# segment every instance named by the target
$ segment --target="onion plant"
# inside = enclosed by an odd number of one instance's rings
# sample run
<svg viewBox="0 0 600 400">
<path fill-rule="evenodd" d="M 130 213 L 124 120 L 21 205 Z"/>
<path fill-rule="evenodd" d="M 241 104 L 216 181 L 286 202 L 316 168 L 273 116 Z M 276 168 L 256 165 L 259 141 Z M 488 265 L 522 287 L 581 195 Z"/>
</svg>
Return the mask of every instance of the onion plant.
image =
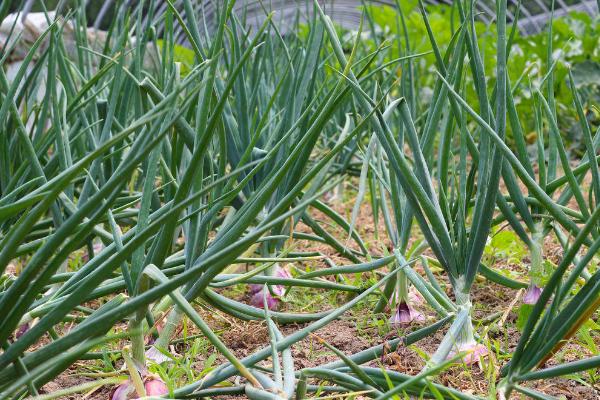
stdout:
<svg viewBox="0 0 600 400">
<path fill-rule="evenodd" d="M 240 194 L 241 205 L 239 209 L 230 211 L 216 237 L 209 245 L 206 227 L 214 224 L 226 203 L 216 203 L 214 210 L 209 210 L 204 218 L 197 220 L 197 226 L 183 227 L 202 234 L 202 240 L 188 249 L 205 248 L 204 253 L 186 253 L 186 267 L 199 262 L 202 258 L 211 254 L 221 241 L 226 241 L 252 227 L 270 226 L 270 239 L 254 244 L 260 246 L 261 258 L 273 271 L 272 279 L 290 279 L 289 273 L 283 273 L 277 263 L 281 257 L 282 248 L 300 217 L 304 218 L 302 208 L 295 207 L 294 218 L 274 225 L 271 221 L 287 207 L 297 203 L 297 199 L 311 174 L 300 179 L 307 166 L 312 147 L 327 120 L 323 114 L 308 115 L 315 102 L 324 101 L 319 98 L 313 97 L 313 93 L 326 89 L 331 91 L 337 88 L 308 87 L 309 77 L 314 75 L 319 53 L 320 37 L 317 33 L 309 38 L 308 47 L 314 49 L 300 71 L 296 73 L 289 59 L 279 59 L 283 64 L 257 63 L 252 67 L 241 63 L 238 71 L 246 71 L 248 75 L 232 76 L 230 88 L 238 87 L 242 99 L 224 108 L 224 134 L 227 146 L 222 148 L 227 152 L 222 155 L 231 165 L 248 162 L 253 159 L 261 161 L 265 168 L 253 170 L 253 174 L 245 176 L 247 184 Z M 206 297 L 222 310 L 231 311 L 231 304 L 222 304 L 215 293 L 207 294 L 207 287 L 214 276 L 206 275 L 203 279 L 189 283 L 186 295 L 190 300 L 200 296 Z M 255 43 L 261 38 L 269 39 L 255 55 L 259 57 L 262 51 L 283 51 L 297 58 L 300 54 L 293 54 L 275 31 L 262 37 L 262 31 L 251 40 Z M 154 347 L 165 347 L 182 314 L 175 308 L 167 318 L 166 328 L 162 332 Z M 229 63 L 235 64 L 237 55 L 246 47 L 247 54 L 256 44 L 242 42 L 249 35 L 243 31 L 239 37 L 232 37 Z M 272 308 L 277 303 L 270 293 L 283 294 L 282 287 L 268 285 L 268 302 Z M 252 305 L 261 307 L 264 290 L 260 287 L 252 296 Z M 233 279 L 231 283 L 242 283 L 265 269 L 261 267 L 239 279 Z M 313 184 L 314 188 L 303 195 L 312 199 L 320 192 L 317 185 Z M 298 105 L 290 108 L 287 99 L 291 95 L 296 96 Z M 330 112 L 333 102 L 325 101 L 323 113 Z M 328 162 L 320 165 L 315 171 L 322 175 Z M 257 117 L 252 125 L 247 118 L 252 111 Z M 271 75 L 270 71 L 275 69 L 284 71 L 281 76 Z M 242 76 L 254 76 L 254 81 L 240 80 Z M 168 303 L 164 303 L 155 311 L 163 311 Z M 254 310 L 253 316 L 262 315 L 260 311 Z M 271 82 L 267 77 L 281 78 Z M 335 148 L 342 148 L 344 141 Z"/>
<path fill-rule="evenodd" d="M 507 91 L 508 116 L 519 161 L 532 179 L 537 179 L 537 184 L 551 197 L 560 191 L 556 204 L 562 207 L 567 207 L 567 203 L 574 197 L 579 207 L 580 214 L 569 209 L 570 214 L 584 222 L 588 219 L 596 201 L 599 181 L 597 167 L 591 168 L 592 182 L 592 190 L 589 197 L 590 201 L 588 206 L 581 189 L 582 175 L 576 175 L 572 170 L 563 141 L 555 121 L 553 73 L 557 63 L 549 56 L 547 65 L 549 69 L 539 84 L 546 86 L 547 100 L 538 89 L 528 88 L 536 97 L 536 141 L 535 145 L 537 157 L 534 164 L 528 155 L 525 136 L 513 97 L 513 91 L 517 90 L 524 77 L 519 77 L 517 84 Z M 544 208 L 523 193 L 512 169 L 506 163 L 503 169 L 503 177 L 508 191 L 510 202 L 498 201 L 498 205 L 503 214 L 496 222 L 504 218 L 530 250 L 530 264 L 529 269 L 530 281 L 523 300 L 527 304 L 535 304 L 540 296 L 545 278 L 543 254 L 544 239 L 554 228 L 560 237 L 560 227 L 553 224 L 552 218 L 546 215 Z M 593 158 L 597 148 L 598 135 L 593 139 L 588 121 L 584 116 L 581 102 L 573 81 L 572 75 L 569 73 L 571 88 L 573 92 L 573 105 L 579 119 L 586 152 L 580 163 L 585 163 L 589 156 Z M 562 178 L 563 185 L 553 184 L 558 174 L 558 161 L 565 174 Z M 549 27 L 547 54 L 552 55 L 552 23 Z M 548 121 L 549 138 L 545 141 L 543 119 L 546 114 Z M 534 171 L 536 164 L 539 168 L 537 176 Z"/>
<path fill-rule="evenodd" d="M 473 351 L 477 354 L 485 353 L 486 349 L 475 341 L 470 315 L 471 305 L 469 292 L 476 275 L 492 220 L 500 176 L 499 172 L 502 161 L 502 155 L 490 140 L 482 140 L 478 145 L 479 159 L 469 167 L 467 163 L 467 149 L 469 134 L 463 114 L 454 106 L 452 117 L 445 120 L 447 124 L 456 123 L 461 152 L 458 158 L 458 176 L 450 182 L 441 182 L 437 194 L 433 184 L 427 142 L 432 139 L 439 121 L 440 114 L 431 111 L 425 133 L 419 138 L 407 101 L 402 99 L 398 107 L 404 126 L 404 140 L 411 150 L 412 166 L 402 150 L 403 145 L 397 141 L 381 113 L 373 122 L 373 127 L 382 146 L 386 151 L 390 167 L 394 170 L 423 234 L 439 262 L 447 272 L 454 290 L 457 315 L 466 314 L 469 318 L 459 318 L 454 322 L 459 328 L 449 331 L 457 336 L 450 340 L 457 351 Z M 505 125 L 505 78 L 506 49 L 505 18 L 498 18 L 498 46 L 497 120 L 493 121 L 489 100 L 485 92 L 487 83 L 482 72 L 481 59 L 477 48 L 472 18 L 466 21 L 455 35 L 456 47 L 450 47 L 454 55 L 452 66 L 447 69 L 429 29 L 440 71 L 453 83 L 460 86 L 464 49 L 467 48 L 472 59 L 471 67 L 479 96 L 480 108 L 485 111 L 486 121 L 498 126 L 499 135 L 504 137 Z M 360 88 L 359 83 L 350 70 L 346 75 L 354 87 L 356 99 L 364 110 L 372 110 L 375 102 Z M 330 20 L 321 12 L 338 61 L 345 69 L 348 64 Z M 441 346 L 433 359 L 433 363 L 439 363 L 448 356 L 453 346 Z M 474 195 L 472 230 L 468 230 L 469 200 Z M 440 157 L 446 163 L 452 157 L 451 146 L 446 146 Z M 499 2 L 498 9 L 500 16 L 505 15 L 506 3 Z M 452 129 L 446 129 L 446 135 L 452 135 Z M 476 175 L 477 179 L 476 189 L 473 180 Z M 444 95 L 437 106 L 442 106 Z M 438 102 L 435 97 L 431 104 Z M 423 13 L 426 22 L 428 17 Z M 449 136 L 448 143 L 453 139 Z"/>
<path fill-rule="evenodd" d="M 425 321 L 424 316 L 411 305 L 412 301 L 420 295 L 409 291 L 409 280 L 419 279 L 416 285 L 427 285 L 417 274 L 411 273 L 407 277 L 407 270 L 425 248 L 423 241 L 417 241 L 409 247 L 408 241 L 411 230 L 413 219 L 412 214 L 394 172 L 384 167 L 385 163 L 383 151 L 379 145 L 377 137 L 373 135 L 365 152 L 360 178 L 358 196 L 353 210 L 352 225 L 355 224 L 356 215 L 364 197 L 369 176 L 376 182 L 371 184 L 371 197 L 376 200 L 371 202 L 373 206 L 373 219 L 377 218 L 380 208 L 388 235 L 393 245 L 396 264 L 402 266 L 396 278 L 390 281 L 383 291 L 383 296 L 375 307 L 374 312 L 380 312 L 389 305 L 391 313 L 390 322 L 391 326 L 404 325 L 416 321 Z M 387 121 L 399 102 L 395 101 L 391 103 L 382 116 Z M 438 290 L 436 294 L 443 297 L 445 301 L 450 302 L 442 291 Z M 374 164 L 373 171 L 369 174 L 370 164 Z M 391 202 L 391 211 L 388 203 L 388 195 Z"/>
<path fill-rule="evenodd" d="M 522 335 L 510 361 L 504 370 L 505 375 L 499 387 L 501 396 L 506 399 L 514 390 L 536 398 L 544 398 L 543 394 L 524 386 L 523 383 L 527 381 L 557 377 L 597 367 L 599 362 L 598 356 L 570 363 L 566 363 L 547 368 L 541 368 L 577 331 L 586 320 L 596 311 L 600 304 L 598 300 L 598 280 L 600 276 L 597 272 L 578 290 L 573 293 L 574 285 L 586 266 L 597 253 L 600 246 L 600 240 L 596 239 L 570 272 L 568 268 L 582 247 L 586 236 L 590 235 L 598 226 L 600 215 L 600 209 L 596 208 L 579 234 L 573 241 L 561 262 L 550 278 L 532 312 L 528 319 Z"/>
</svg>

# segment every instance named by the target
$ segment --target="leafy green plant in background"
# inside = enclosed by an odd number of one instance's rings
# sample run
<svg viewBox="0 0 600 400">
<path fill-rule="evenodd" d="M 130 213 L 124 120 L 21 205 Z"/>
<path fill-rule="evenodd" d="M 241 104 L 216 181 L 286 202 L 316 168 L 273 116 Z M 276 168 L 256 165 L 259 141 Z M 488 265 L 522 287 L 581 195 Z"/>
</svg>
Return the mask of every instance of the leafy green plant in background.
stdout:
<svg viewBox="0 0 600 400">
<path fill-rule="evenodd" d="M 552 40 L 555 44 L 551 49 L 552 57 L 549 61 L 547 50 L 549 37 L 545 32 L 524 36 L 519 33 L 514 36 L 510 59 L 507 65 L 513 85 L 518 85 L 514 97 L 514 102 L 519 114 L 527 144 L 535 154 L 536 137 L 541 134 L 535 124 L 535 94 L 528 85 L 528 76 L 538 86 L 550 67 L 554 63 L 554 89 L 556 100 L 559 126 L 569 147 L 580 154 L 583 148 L 583 134 L 572 106 L 572 94 L 568 82 L 568 70 L 573 69 L 576 87 L 586 94 L 582 99 L 587 118 L 592 125 L 593 130 L 600 126 L 600 114 L 592 105 L 597 103 L 600 94 L 597 76 L 600 65 L 600 17 L 583 13 L 574 12 L 554 20 Z M 452 34 L 460 27 L 459 14 L 454 6 L 428 6 L 429 22 L 441 46 L 449 45 Z M 425 52 L 432 50 L 425 25 L 420 17 L 417 0 L 402 1 L 410 44 L 414 52 Z M 396 9 L 386 6 L 368 6 L 367 11 L 373 21 L 380 29 L 370 33 L 370 42 L 376 41 L 374 36 L 380 35 L 382 39 L 392 36 L 403 36 L 402 26 L 398 21 Z M 496 24 L 488 26 L 480 22 L 475 22 L 479 48 L 482 54 L 486 76 L 494 77 L 496 66 L 495 46 Z M 421 95 L 428 96 L 432 91 L 435 78 L 431 73 L 436 63 L 434 55 L 429 55 L 414 65 L 414 75 L 418 81 Z M 475 99 L 476 95 L 471 85 L 466 85 L 467 100 Z M 394 46 L 389 53 L 389 59 L 395 58 L 400 50 Z M 506 132 L 512 143 L 514 132 L 510 126 Z M 526 79 L 522 80 L 523 73 Z"/>
</svg>

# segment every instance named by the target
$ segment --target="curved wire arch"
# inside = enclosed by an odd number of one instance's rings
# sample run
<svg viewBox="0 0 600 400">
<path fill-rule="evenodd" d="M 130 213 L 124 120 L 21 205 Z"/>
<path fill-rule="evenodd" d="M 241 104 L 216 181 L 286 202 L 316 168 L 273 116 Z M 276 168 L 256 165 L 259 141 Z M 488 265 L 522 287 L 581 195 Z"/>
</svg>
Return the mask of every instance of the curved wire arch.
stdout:
<svg viewBox="0 0 600 400">
<path fill-rule="evenodd" d="M 518 24 L 521 33 L 527 35 L 541 32 L 553 13 L 556 18 L 567 14 L 572 11 L 584 12 L 593 15 L 598 13 L 600 0 L 528 0 L 522 2 Z M 275 21 L 280 23 L 279 28 L 284 32 L 290 21 L 294 20 L 300 12 L 300 18 L 310 18 L 312 13 L 311 0 L 238 0 L 234 8 L 239 15 L 246 15 L 246 21 L 253 27 L 260 25 L 269 11 L 276 11 Z M 343 27 L 352 29 L 358 26 L 361 16 L 360 6 L 367 4 L 396 7 L 397 0 L 318 0 L 332 19 Z M 216 13 L 216 8 L 224 2 L 220 0 L 190 0 L 194 10 L 194 16 L 207 33 L 211 31 Z M 478 18 L 487 25 L 495 21 L 494 0 L 480 0 L 475 3 L 479 11 Z M 114 4 L 120 2 L 113 0 L 105 0 L 93 23 L 93 27 L 98 28 L 101 22 L 111 11 Z M 120 12 L 130 9 L 136 9 L 142 3 L 138 0 L 123 0 L 118 8 Z M 156 0 L 152 15 L 159 16 L 163 14 L 168 6 L 167 0 Z M 25 0 L 21 9 L 22 18 L 26 18 L 36 0 Z M 171 0 L 184 19 L 188 19 L 184 6 L 184 0 Z M 443 4 L 452 5 L 453 0 L 423 0 L 430 5 Z M 186 41 L 180 26 L 177 31 L 178 42 Z M 59 0 L 57 7 L 57 12 L 66 4 L 66 0 Z M 509 21 L 513 21 L 515 16 L 510 10 L 506 13 Z M 508 0 L 514 10 L 520 0 Z M 86 6 L 93 0 L 83 0 Z M 158 23 L 159 33 L 161 27 Z"/>
</svg>

